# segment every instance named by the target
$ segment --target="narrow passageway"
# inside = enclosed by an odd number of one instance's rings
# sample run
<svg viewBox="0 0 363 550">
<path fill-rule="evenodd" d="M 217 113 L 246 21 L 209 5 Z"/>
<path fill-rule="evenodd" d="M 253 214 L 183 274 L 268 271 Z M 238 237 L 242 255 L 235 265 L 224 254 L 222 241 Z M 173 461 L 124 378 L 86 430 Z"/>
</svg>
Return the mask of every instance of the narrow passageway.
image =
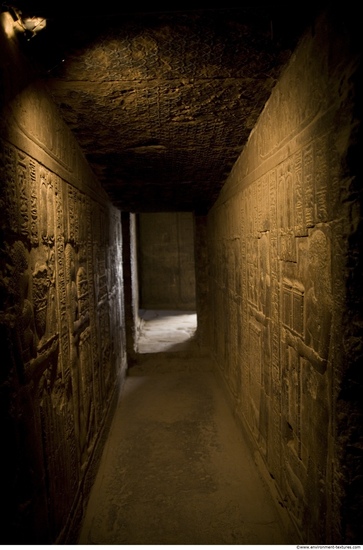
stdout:
<svg viewBox="0 0 363 550">
<path fill-rule="evenodd" d="M 203 7 L 152 2 L 147 10 L 139 3 L 104 2 L 97 12 L 78 2 L 13 0 L 2 3 L 0 14 L 0 338 L 1 348 L 0 385 L 2 457 L 0 543 L 12 545 L 72 545 L 78 543 L 212 544 L 281 543 L 358 547 L 363 542 L 363 399 L 363 295 L 361 288 L 363 257 L 363 189 L 360 176 L 362 143 L 361 96 L 362 62 L 360 17 L 352 3 L 304 2 L 295 14 L 284 5 Z M 167 336 L 159 324 L 170 323 Z"/>
<path fill-rule="evenodd" d="M 156 353 L 140 357 L 139 363 L 130 370 L 124 386 L 89 502 L 79 541 L 79 544 L 291 544 L 281 517 L 257 468 L 254 458 L 236 425 L 208 358 L 178 353 Z"/>
</svg>

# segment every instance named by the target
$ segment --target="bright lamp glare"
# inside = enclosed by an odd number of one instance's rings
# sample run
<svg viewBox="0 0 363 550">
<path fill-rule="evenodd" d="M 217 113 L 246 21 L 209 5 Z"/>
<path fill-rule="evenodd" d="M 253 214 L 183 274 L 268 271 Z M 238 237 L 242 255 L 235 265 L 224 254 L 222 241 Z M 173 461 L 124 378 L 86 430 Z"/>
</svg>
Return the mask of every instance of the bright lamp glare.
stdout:
<svg viewBox="0 0 363 550">
<path fill-rule="evenodd" d="M 14 25 L 14 21 L 10 13 L 8 12 L 3 12 L 1 15 L 1 23 L 5 33 L 8 38 L 10 38 L 14 37 L 15 33 Z"/>
</svg>

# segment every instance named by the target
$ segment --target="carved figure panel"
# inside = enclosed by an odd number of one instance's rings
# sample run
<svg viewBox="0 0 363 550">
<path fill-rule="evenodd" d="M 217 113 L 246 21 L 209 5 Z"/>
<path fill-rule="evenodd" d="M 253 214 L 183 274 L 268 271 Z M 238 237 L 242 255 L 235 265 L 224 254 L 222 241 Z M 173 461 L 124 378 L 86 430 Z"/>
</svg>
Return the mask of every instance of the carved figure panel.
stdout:
<svg viewBox="0 0 363 550">
<path fill-rule="evenodd" d="M 303 508 L 301 503 L 307 496 L 300 483 L 306 478 L 309 465 L 319 463 L 320 483 L 324 483 L 326 463 L 327 442 L 326 423 L 328 412 L 328 402 L 326 373 L 330 342 L 330 331 L 332 315 L 330 258 L 331 250 L 329 233 L 327 229 L 313 229 L 309 234 L 306 244 L 301 244 L 297 271 L 304 280 L 304 287 L 300 282 L 284 279 L 281 291 L 283 332 L 281 355 L 284 381 L 283 388 L 284 434 L 285 441 L 284 454 L 287 465 L 285 479 L 285 486 L 291 506 L 298 521 L 302 521 Z"/>
<path fill-rule="evenodd" d="M 247 238 L 247 292 L 248 300 L 257 307 L 258 299 L 258 239 L 252 238 Z"/>
<path fill-rule="evenodd" d="M 65 253 L 66 259 L 68 318 L 70 349 L 70 355 L 69 359 L 72 382 L 72 392 L 74 411 L 76 440 L 78 445 L 78 459 L 80 466 L 86 460 L 87 438 L 87 434 L 84 407 L 84 400 L 82 392 L 81 369 L 79 343 L 80 345 L 80 337 L 89 324 L 89 313 L 83 310 L 83 315 L 80 309 L 78 290 L 83 286 L 77 282 L 76 271 L 76 257 L 74 249 L 72 245 L 67 243 Z"/>
<path fill-rule="evenodd" d="M 11 252 L 11 260 L 13 268 L 12 278 L 10 282 L 10 289 L 13 295 L 17 310 L 18 326 L 18 332 L 20 343 L 21 356 L 24 364 L 28 364 L 36 355 L 36 348 L 37 346 L 35 321 L 31 293 L 31 285 L 29 263 L 29 254 L 21 240 L 14 243 Z"/>
<path fill-rule="evenodd" d="M 296 261 L 296 248 L 293 227 L 294 223 L 293 216 L 293 178 L 291 170 L 293 165 L 289 162 L 286 162 L 278 167 L 278 210 L 279 214 L 278 218 L 279 236 L 279 255 L 281 259 L 289 261 Z"/>
<path fill-rule="evenodd" d="M 249 391 L 251 411 L 251 415 L 252 427 L 255 433 L 258 437 L 260 403 L 262 365 L 261 364 L 262 346 L 261 329 L 256 322 L 250 321 L 249 326 L 249 385 L 250 391 Z"/>
</svg>

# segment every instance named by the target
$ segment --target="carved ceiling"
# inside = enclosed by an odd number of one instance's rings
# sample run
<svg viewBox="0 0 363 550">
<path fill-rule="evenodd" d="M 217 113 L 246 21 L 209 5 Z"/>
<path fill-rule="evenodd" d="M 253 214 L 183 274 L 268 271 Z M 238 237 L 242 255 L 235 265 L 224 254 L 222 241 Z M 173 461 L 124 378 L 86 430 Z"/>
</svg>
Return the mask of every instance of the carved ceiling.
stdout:
<svg viewBox="0 0 363 550">
<path fill-rule="evenodd" d="M 125 210 L 137 212 L 156 211 L 190 211 L 205 212 L 212 205 L 241 151 L 301 33 L 312 20 L 312 12 L 295 15 L 283 8 L 199 9 L 162 12 L 153 7 L 152 13 L 131 13 L 133 8 L 112 8 L 108 5 L 99 6 L 97 13 L 74 8 L 67 11 L 65 4 L 42 5 L 29 2 L 32 7 L 19 2 L 18 7 L 48 18 L 47 27 L 26 45 L 31 55 L 42 65 L 45 84 L 92 167 L 114 204 Z"/>
</svg>

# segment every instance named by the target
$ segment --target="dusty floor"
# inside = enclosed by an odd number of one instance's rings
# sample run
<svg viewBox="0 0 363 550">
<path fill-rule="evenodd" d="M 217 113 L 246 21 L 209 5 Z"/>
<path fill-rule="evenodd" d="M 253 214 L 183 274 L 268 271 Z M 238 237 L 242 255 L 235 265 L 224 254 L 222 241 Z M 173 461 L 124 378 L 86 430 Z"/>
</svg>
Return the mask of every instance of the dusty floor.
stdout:
<svg viewBox="0 0 363 550">
<path fill-rule="evenodd" d="M 126 380 L 89 503 L 79 542 L 85 544 L 293 544 L 286 533 L 286 529 L 257 468 L 249 448 L 236 425 L 219 384 L 214 376 L 209 359 L 157 353 L 144 356 L 141 364 L 132 367 Z"/>
<path fill-rule="evenodd" d="M 141 323 L 139 339 L 137 343 L 137 350 L 139 354 L 161 352 L 170 352 L 191 350 L 195 340 L 194 338 L 197 326 L 197 317 L 196 312 L 192 311 L 150 310 L 140 310 L 139 315 L 141 319 Z"/>
</svg>

